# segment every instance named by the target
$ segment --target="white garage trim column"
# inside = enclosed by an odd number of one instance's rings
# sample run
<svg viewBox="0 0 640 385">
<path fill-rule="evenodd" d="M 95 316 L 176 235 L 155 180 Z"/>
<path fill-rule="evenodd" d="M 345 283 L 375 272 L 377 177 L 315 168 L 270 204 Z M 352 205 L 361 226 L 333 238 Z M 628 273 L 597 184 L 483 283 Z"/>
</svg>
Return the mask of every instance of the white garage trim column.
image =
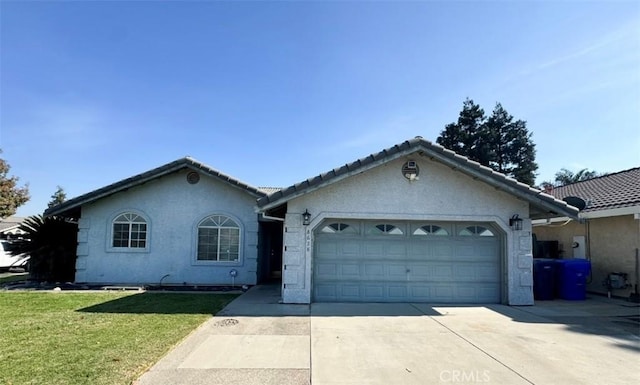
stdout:
<svg viewBox="0 0 640 385">
<path fill-rule="evenodd" d="M 467 216 L 463 215 L 437 216 L 423 214 L 355 213 L 321 212 L 313 217 L 311 223 L 307 226 L 302 225 L 302 212 L 298 213 L 288 213 L 285 218 L 284 231 L 283 274 L 283 285 L 282 289 L 284 303 L 311 303 L 314 239 L 314 231 L 326 218 L 339 219 L 426 221 L 479 222 L 486 222 L 493 223 L 505 233 L 506 245 L 504 245 L 503 272 L 502 302 L 512 305 L 533 305 L 532 276 L 532 257 L 531 224 L 529 220 L 524 220 L 523 231 L 513 231 L 508 225 L 508 218 L 500 218 L 496 216 Z M 310 207 L 309 211 L 314 213 Z"/>
<path fill-rule="evenodd" d="M 533 280 L 532 265 L 533 261 L 532 230 L 531 219 L 523 219 L 523 227 L 521 231 L 516 231 L 509 229 L 507 233 L 508 265 L 508 294 L 507 303 L 510 305 L 534 305 L 533 290 Z"/>
<path fill-rule="evenodd" d="M 288 213 L 285 215 L 283 242 L 282 293 L 282 301 L 285 303 L 310 303 L 311 296 L 310 281 L 310 269 L 311 253 L 309 250 L 313 242 L 310 233 L 312 225 L 304 226 L 302 223 L 302 213 Z"/>
</svg>

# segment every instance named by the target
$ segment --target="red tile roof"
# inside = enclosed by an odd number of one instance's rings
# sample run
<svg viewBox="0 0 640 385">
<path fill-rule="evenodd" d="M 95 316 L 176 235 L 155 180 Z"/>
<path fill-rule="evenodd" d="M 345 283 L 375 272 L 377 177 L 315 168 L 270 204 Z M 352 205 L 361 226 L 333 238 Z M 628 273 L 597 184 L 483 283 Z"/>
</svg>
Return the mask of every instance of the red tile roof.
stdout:
<svg viewBox="0 0 640 385">
<path fill-rule="evenodd" d="M 563 186 L 554 188 L 551 192 L 552 195 L 560 199 L 570 196 L 574 196 L 584 199 L 587 205 L 583 212 L 626 207 L 640 205 L 640 167 L 630 169 Z"/>
</svg>

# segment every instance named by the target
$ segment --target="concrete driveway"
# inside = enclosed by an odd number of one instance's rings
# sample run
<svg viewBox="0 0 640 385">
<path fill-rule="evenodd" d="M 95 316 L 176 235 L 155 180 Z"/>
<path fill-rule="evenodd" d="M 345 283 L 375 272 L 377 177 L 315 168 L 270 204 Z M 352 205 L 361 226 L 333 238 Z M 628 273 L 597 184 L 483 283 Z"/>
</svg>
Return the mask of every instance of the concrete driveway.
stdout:
<svg viewBox="0 0 640 385">
<path fill-rule="evenodd" d="M 279 295 L 278 286 L 257 286 L 237 299 L 193 333 L 139 379 L 138 384 L 315 384 L 454 384 L 459 383 L 516 384 L 633 384 L 639 383 L 640 351 L 640 309 L 637 304 L 597 297 L 582 302 L 546 301 L 531 307 L 512 307 L 500 305 L 472 306 L 456 306 L 417 304 L 334 304 L 288 305 L 278 304 Z"/>
</svg>

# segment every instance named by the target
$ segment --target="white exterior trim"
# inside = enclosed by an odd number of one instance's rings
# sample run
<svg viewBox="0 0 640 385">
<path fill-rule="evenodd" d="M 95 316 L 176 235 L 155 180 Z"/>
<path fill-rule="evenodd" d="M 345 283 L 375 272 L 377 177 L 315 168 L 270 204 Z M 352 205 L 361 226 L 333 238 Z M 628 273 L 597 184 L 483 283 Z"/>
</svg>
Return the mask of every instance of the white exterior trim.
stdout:
<svg viewBox="0 0 640 385">
<path fill-rule="evenodd" d="M 289 223 L 285 222 L 285 227 L 295 221 L 301 227 L 304 234 L 304 246 L 300 249 L 296 247 L 294 251 L 301 251 L 301 262 L 304 270 L 292 269 L 287 269 L 286 256 L 284 259 L 282 289 L 284 303 L 311 303 L 312 298 L 314 257 L 313 252 L 315 244 L 315 231 L 327 219 L 387 220 L 406 221 L 443 221 L 472 223 L 474 222 L 491 223 L 500 231 L 503 239 L 501 257 L 501 302 L 513 305 L 533 305 L 533 296 L 529 292 L 532 285 L 532 278 L 531 228 L 530 221 L 526 219 L 522 231 L 512 231 L 505 220 L 496 215 L 440 215 L 396 213 L 354 213 L 332 212 L 321 212 L 314 217 L 308 226 L 302 226 L 300 218 L 303 213 L 288 213 L 287 218 Z M 295 289 L 288 288 L 287 283 L 303 283 Z M 304 277 L 303 282 L 299 282 L 300 274 Z M 292 235 L 299 231 L 295 230 Z"/>
<path fill-rule="evenodd" d="M 579 216 L 581 218 L 598 218 L 618 216 L 640 214 L 640 206 L 629 206 L 631 207 L 626 207 L 609 209 L 580 213 Z"/>
<path fill-rule="evenodd" d="M 196 220 L 192 229 L 192 237 L 191 266 L 241 266 L 243 263 L 243 253 L 244 249 L 243 246 L 245 229 L 241 220 L 236 216 L 230 213 L 223 211 L 215 211 L 217 212 L 210 213 Z M 198 248 L 198 236 L 199 224 L 207 218 L 215 215 L 224 216 L 229 218 L 237 224 L 239 229 L 239 251 L 238 260 L 234 261 L 224 261 L 202 260 L 197 260 Z"/>
<path fill-rule="evenodd" d="M 122 210 L 117 211 L 110 216 L 107 222 L 106 233 L 106 247 L 105 251 L 108 253 L 150 253 L 151 249 L 151 221 L 149 215 L 139 209 L 127 208 Z M 146 223 L 146 235 L 145 246 L 144 248 L 126 247 L 113 247 L 113 227 L 115 219 L 121 215 L 127 213 L 133 213 L 143 218 Z"/>
<path fill-rule="evenodd" d="M 579 213 L 579 219 L 592 219 L 618 216 L 633 215 L 635 219 L 640 219 L 640 206 L 632 206 L 628 207 L 609 209 Z M 532 222 L 534 227 L 560 223 L 564 222 L 568 223 L 574 220 L 568 217 L 558 217 L 554 218 L 533 220 Z"/>
</svg>

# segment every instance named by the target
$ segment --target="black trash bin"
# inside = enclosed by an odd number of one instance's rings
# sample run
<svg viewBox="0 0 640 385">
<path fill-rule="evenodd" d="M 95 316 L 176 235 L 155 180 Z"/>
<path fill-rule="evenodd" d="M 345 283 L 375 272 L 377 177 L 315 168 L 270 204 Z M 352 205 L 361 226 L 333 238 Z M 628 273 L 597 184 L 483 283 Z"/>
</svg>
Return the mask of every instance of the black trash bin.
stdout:
<svg viewBox="0 0 640 385">
<path fill-rule="evenodd" d="M 586 300 L 586 281 L 591 271 L 591 263 L 589 260 L 576 258 L 577 259 L 564 259 L 556 260 L 557 266 L 556 280 L 557 291 L 561 299 L 570 300 Z"/>
<path fill-rule="evenodd" d="M 533 259 L 533 284 L 534 300 L 554 300 L 555 284 L 556 279 L 555 276 L 556 264 L 554 259 Z"/>
</svg>

